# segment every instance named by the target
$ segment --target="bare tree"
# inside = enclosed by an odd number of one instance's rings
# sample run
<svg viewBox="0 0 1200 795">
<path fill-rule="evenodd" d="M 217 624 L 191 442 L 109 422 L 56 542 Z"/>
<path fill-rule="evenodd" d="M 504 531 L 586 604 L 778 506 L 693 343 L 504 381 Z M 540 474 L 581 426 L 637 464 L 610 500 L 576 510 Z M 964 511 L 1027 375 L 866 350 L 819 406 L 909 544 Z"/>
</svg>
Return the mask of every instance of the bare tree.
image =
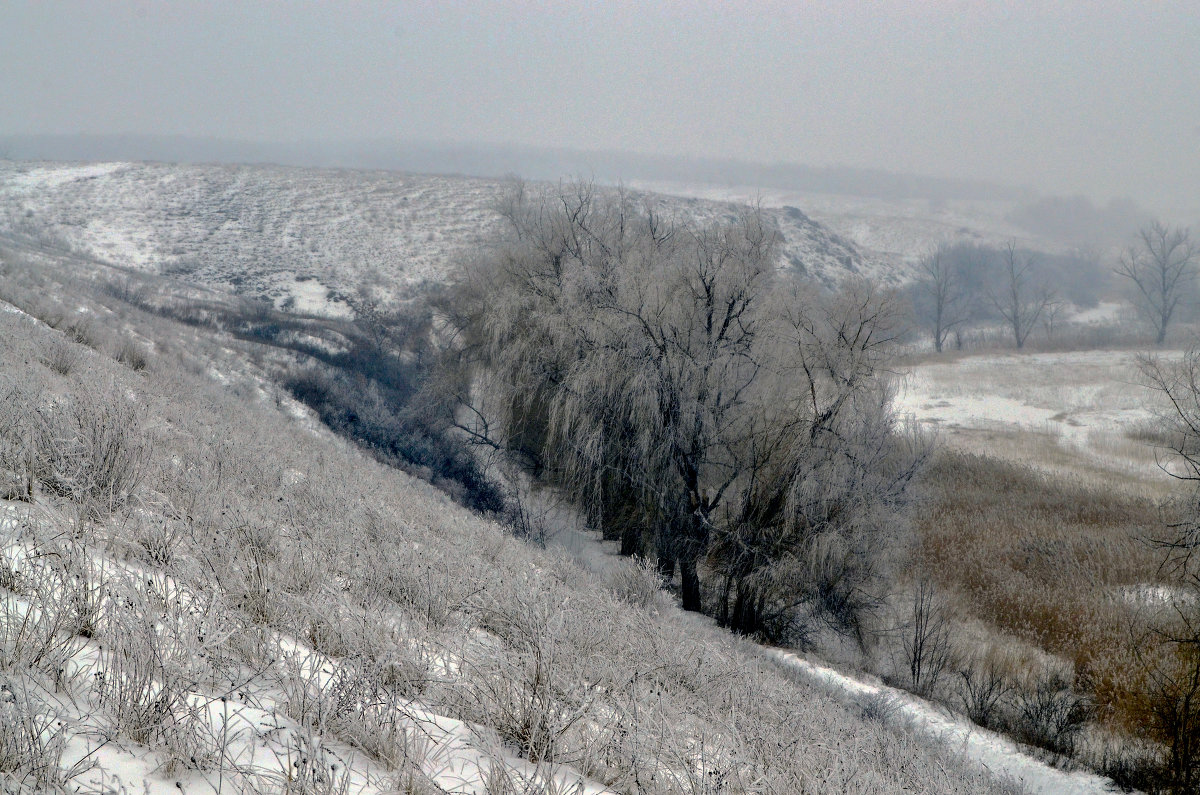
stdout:
<svg viewBox="0 0 1200 795">
<path fill-rule="evenodd" d="M 1052 342 L 1060 326 L 1068 306 L 1068 302 L 1053 296 L 1046 306 L 1041 316 L 1041 322 L 1047 341 Z"/>
<path fill-rule="evenodd" d="M 945 246 L 939 245 L 935 250 L 924 257 L 920 263 L 917 284 L 919 307 L 928 324 L 937 352 L 942 352 L 946 339 L 954 329 L 966 321 L 966 294 L 961 277 Z"/>
<path fill-rule="evenodd" d="M 1136 244 L 1121 256 L 1116 273 L 1130 281 L 1134 288 L 1134 301 L 1139 313 L 1155 328 L 1156 344 L 1163 344 L 1170 323 L 1181 302 L 1191 298 L 1190 293 L 1196 278 L 1196 265 L 1200 250 L 1190 238 L 1189 229 L 1173 228 L 1157 221 L 1139 231 Z"/>
<path fill-rule="evenodd" d="M 943 673 L 951 666 L 953 659 L 949 626 L 950 617 L 948 607 L 935 592 L 934 586 L 927 580 L 923 579 L 917 583 L 913 598 L 910 620 L 903 629 L 902 645 L 913 691 L 927 697 L 936 686 Z"/>
<path fill-rule="evenodd" d="M 1017 348 L 1021 349 L 1041 316 L 1055 299 L 1053 293 L 1046 286 L 1036 286 L 1031 283 L 1033 263 L 1031 257 L 1018 252 L 1015 241 L 1010 241 L 1002 252 L 1003 282 L 1000 290 L 992 295 L 993 304 L 1011 331 Z"/>
</svg>

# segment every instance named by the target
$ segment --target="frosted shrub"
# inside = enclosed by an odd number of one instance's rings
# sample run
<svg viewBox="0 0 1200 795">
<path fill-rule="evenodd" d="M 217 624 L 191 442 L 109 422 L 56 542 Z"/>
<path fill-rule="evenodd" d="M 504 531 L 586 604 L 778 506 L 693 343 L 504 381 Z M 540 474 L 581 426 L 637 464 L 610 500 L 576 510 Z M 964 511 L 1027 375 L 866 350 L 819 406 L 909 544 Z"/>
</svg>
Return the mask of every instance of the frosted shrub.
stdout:
<svg viewBox="0 0 1200 795">
<path fill-rule="evenodd" d="M 87 317 L 75 316 L 66 321 L 62 328 L 67 338 L 79 344 L 94 348 L 99 345 L 97 332 L 94 330 L 92 322 Z"/>
<path fill-rule="evenodd" d="M 80 360 L 80 348 L 70 340 L 65 338 L 58 338 L 51 343 L 42 361 L 51 370 L 61 375 L 68 375 L 77 368 Z"/>
<path fill-rule="evenodd" d="M 256 790 L 263 795 L 278 793 L 282 795 L 349 795 L 351 779 L 347 762 L 340 760 L 328 750 L 320 737 L 306 732 L 293 732 L 283 752 L 277 754 L 281 770 L 279 774 L 266 777 L 268 787 Z"/>
<path fill-rule="evenodd" d="M 622 559 L 613 565 L 606 576 L 606 583 L 619 600 L 646 609 L 656 607 L 662 599 L 663 578 L 652 561 L 646 558 Z"/>
<path fill-rule="evenodd" d="M 8 499 L 31 500 L 33 493 L 34 459 L 34 445 L 41 432 L 41 419 L 37 412 L 37 407 L 40 401 L 40 390 L 31 383 L 0 383 L 0 498 Z"/>
<path fill-rule="evenodd" d="M 9 566 L 11 585 L 20 587 L 23 600 L 18 600 L 0 593 L 0 671 L 32 668 L 55 674 L 63 670 L 67 662 L 81 647 L 77 608 L 67 596 L 71 589 L 71 575 L 64 567 L 48 565 L 39 561 L 17 569 Z M 57 550 L 34 550 L 33 554 L 57 555 Z"/>
<path fill-rule="evenodd" d="M 978 658 L 967 662 L 959 671 L 960 682 L 958 692 L 959 701 L 967 716 L 976 724 L 988 728 L 999 729 L 1013 689 L 1012 682 L 1005 667 L 993 648 Z"/>
<path fill-rule="evenodd" d="M 97 680 L 97 688 L 101 703 L 113 719 L 113 729 L 126 735 L 135 742 L 146 744 L 163 741 L 165 732 L 187 711 L 187 689 L 179 678 L 176 661 L 164 656 L 151 627 L 135 624 L 116 634 L 105 654 Z"/>
<path fill-rule="evenodd" d="M 913 598 L 910 617 L 907 626 L 903 628 L 902 644 L 909 675 L 909 683 L 914 693 L 925 696 L 931 694 L 942 675 L 952 663 L 952 652 L 950 643 L 948 607 L 935 591 L 930 583 L 923 580 L 917 585 Z"/>
<path fill-rule="evenodd" d="M 142 371 L 146 369 L 149 364 L 149 357 L 147 352 L 144 347 L 132 341 L 127 340 L 120 346 L 115 355 L 115 360 L 135 371 Z"/>
<path fill-rule="evenodd" d="M 38 439 L 35 474 L 45 488 L 76 503 L 93 519 L 102 518 L 124 505 L 133 495 L 145 474 L 149 451 L 142 433 L 142 410 L 114 387 L 94 393 L 75 392 L 61 405 L 56 405 L 42 411 L 44 426 Z"/>
<path fill-rule="evenodd" d="M 1042 672 L 1019 693 L 1016 700 L 1019 714 L 1017 732 L 1020 737 L 1031 744 L 1070 756 L 1074 753 L 1076 739 L 1092 715 L 1092 710 L 1087 700 L 1072 690 L 1070 679 L 1061 671 L 1049 669 Z"/>
<path fill-rule="evenodd" d="M 595 702 L 579 671 L 586 662 L 587 650 L 566 642 L 571 631 L 579 631 L 581 615 L 556 609 L 547 601 L 517 595 L 508 603 L 490 608 L 481 615 L 484 627 L 493 635 L 500 649 L 486 645 L 465 655 L 462 681 L 456 690 L 466 717 L 493 728 L 508 742 L 519 748 L 523 757 L 536 761 L 561 759 L 563 737 L 575 726 L 589 717 Z"/>
</svg>

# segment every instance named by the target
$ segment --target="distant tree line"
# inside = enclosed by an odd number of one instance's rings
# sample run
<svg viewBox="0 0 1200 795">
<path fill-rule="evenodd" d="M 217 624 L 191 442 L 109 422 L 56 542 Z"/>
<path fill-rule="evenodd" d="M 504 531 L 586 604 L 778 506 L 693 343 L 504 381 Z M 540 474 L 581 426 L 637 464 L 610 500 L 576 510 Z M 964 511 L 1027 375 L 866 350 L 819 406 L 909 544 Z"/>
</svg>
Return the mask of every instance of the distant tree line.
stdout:
<svg viewBox="0 0 1200 795">
<path fill-rule="evenodd" d="M 1000 248 L 968 243 L 942 244 L 920 259 L 916 277 L 909 287 L 909 296 L 914 310 L 916 326 L 928 333 L 939 353 L 949 344 L 961 349 L 967 328 L 989 325 L 1000 326 L 1007 330 L 1016 348 L 1022 348 L 1034 330 L 1041 327 L 1051 334 L 1066 302 L 1081 306 L 1095 306 L 1105 294 L 1109 280 L 1098 255 L 1085 251 L 1069 255 L 1051 255 L 1020 248 L 1012 242 Z"/>
<path fill-rule="evenodd" d="M 1083 249 L 1071 254 L 1051 254 L 1020 248 L 1013 241 L 999 248 L 964 242 L 940 245 L 919 260 L 916 278 L 907 289 L 917 325 L 940 353 L 949 345 L 961 349 L 966 329 L 991 325 L 1005 328 L 1016 348 L 1023 348 L 1030 335 L 1039 328 L 1052 338 L 1066 306 L 1094 307 L 1101 298 L 1114 298 L 1124 291 L 1142 321 L 1150 328 L 1155 344 L 1164 344 L 1169 327 L 1196 301 L 1197 269 L 1200 264 L 1200 247 L 1191 239 L 1189 230 L 1153 222 L 1136 232 L 1133 243 L 1118 259 L 1115 269 L 1105 264 L 1097 250 Z"/>
</svg>

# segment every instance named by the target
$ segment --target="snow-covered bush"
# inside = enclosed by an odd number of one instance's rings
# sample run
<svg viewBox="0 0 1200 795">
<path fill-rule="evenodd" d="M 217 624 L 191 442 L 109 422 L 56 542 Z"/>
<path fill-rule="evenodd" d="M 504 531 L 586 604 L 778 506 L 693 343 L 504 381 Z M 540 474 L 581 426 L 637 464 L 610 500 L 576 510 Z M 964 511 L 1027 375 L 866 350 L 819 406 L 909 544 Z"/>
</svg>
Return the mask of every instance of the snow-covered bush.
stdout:
<svg viewBox="0 0 1200 795">
<path fill-rule="evenodd" d="M 646 610 L 659 606 L 665 599 L 663 592 L 664 580 L 653 561 L 645 558 L 624 559 L 613 565 L 606 574 L 606 583 L 618 599 Z"/>
<path fill-rule="evenodd" d="M 46 366 L 58 374 L 66 376 L 77 368 L 80 358 L 80 351 L 78 344 L 64 337 L 55 340 L 51 345 L 43 361 Z"/>
<path fill-rule="evenodd" d="M 51 403 L 38 409 L 43 422 L 36 440 L 35 475 L 43 487 L 53 494 L 70 499 L 90 518 L 99 519 L 123 507 L 134 494 L 146 472 L 148 452 L 142 430 L 143 409 L 116 385 L 102 385 L 97 388 L 73 391 L 62 403 Z"/>
</svg>

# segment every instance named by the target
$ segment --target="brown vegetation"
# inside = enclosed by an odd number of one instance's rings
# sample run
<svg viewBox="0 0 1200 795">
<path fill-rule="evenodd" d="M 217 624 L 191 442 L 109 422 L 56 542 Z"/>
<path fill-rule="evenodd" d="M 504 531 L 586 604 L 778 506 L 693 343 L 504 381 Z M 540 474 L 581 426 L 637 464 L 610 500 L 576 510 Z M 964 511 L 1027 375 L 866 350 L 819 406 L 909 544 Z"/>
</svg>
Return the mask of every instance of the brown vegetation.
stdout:
<svg viewBox="0 0 1200 795">
<path fill-rule="evenodd" d="M 1162 533 L 1160 510 L 1152 500 L 1115 491 L 1074 485 L 1024 467 L 973 454 L 941 452 L 925 475 L 928 502 L 917 519 L 920 546 L 915 565 L 953 596 L 962 613 L 982 620 L 1003 633 L 1068 661 L 1073 668 L 1071 689 L 1091 702 L 1097 723 L 1118 734 L 1170 743 L 1169 730 L 1161 721 L 1163 686 L 1156 686 L 1155 674 L 1169 661 L 1169 651 L 1146 638 L 1153 611 L 1166 609 L 1137 601 L 1139 593 L 1163 581 L 1162 554 L 1147 541 Z M 989 695 L 1010 686 L 985 670 L 965 673 L 964 697 L 973 713 L 990 714 Z M 1025 698 L 1037 697 L 1037 687 Z"/>
</svg>

